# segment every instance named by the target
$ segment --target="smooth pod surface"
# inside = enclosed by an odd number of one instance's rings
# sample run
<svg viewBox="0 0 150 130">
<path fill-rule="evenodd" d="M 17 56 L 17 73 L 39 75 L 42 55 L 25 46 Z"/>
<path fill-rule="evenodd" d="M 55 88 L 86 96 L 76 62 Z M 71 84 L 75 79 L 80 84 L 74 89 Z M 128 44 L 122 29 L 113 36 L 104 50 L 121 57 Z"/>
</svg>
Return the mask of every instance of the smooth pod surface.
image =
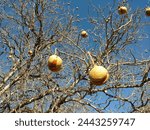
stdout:
<svg viewBox="0 0 150 130">
<path fill-rule="evenodd" d="M 62 66 L 62 62 L 63 62 L 61 58 L 59 56 L 55 55 L 51 55 L 48 60 L 48 66 L 51 71 L 56 72 L 60 71 Z"/>
<path fill-rule="evenodd" d="M 145 14 L 148 16 L 150 16 L 150 7 L 147 7 L 145 10 Z"/>
<path fill-rule="evenodd" d="M 89 35 L 88 34 L 86 31 L 82 31 L 81 34 L 82 37 L 85 38 Z"/>
<path fill-rule="evenodd" d="M 101 85 L 105 83 L 109 78 L 109 74 L 107 70 L 108 69 L 106 69 L 102 66 L 93 65 L 95 66 L 90 70 L 89 75 L 90 80 L 92 84 L 97 85 Z"/>
<path fill-rule="evenodd" d="M 127 7 L 123 6 L 120 6 L 118 9 L 118 13 L 121 15 L 126 14 L 128 12 Z"/>
</svg>

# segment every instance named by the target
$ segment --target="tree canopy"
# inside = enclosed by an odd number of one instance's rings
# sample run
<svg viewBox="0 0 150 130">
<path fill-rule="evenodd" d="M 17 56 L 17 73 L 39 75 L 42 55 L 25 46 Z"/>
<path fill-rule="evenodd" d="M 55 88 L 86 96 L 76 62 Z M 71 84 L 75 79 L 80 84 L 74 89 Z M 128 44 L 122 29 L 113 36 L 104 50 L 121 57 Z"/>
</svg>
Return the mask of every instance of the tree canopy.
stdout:
<svg viewBox="0 0 150 130">
<path fill-rule="evenodd" d="M 141 8 L 132 9 L 132 6 L 126 0 L 122 2 L 116 2 L 115 0 L 111 3 L 107 2 L 105 8 L 91 3 L 86 18 L 80 17 L 79 12 L 78 13 L 79 7 L 74 7 L 72 1 L 70 2 L 55 0 L 1 0 L 0 3 L 0 85 L 0 112 L 74 112 L 145 112 L 143 109 L 149 108 L 150 100 L 150 48 L 144 51 L 143 52 L 140 46 L 146 37 L 149 41 L 149 34 L 145 30 L 145 28 L 150 28 L 150 18 L 145 9 Z M 96 85 L 92 83 L 89 74 L 94 65 L 102 66 L 108 71 L 109 77 L 107 80 L 100 85 Z M 48 65 L 48 57 L 54 54 L 58 56 L 63 60 L 60 72 L 57 72 L 50 71 Z M 119 7 L 122 7 L 126 7 L 125 14 L 123 11 L 118 12 Z M 81 33 L 83 31 L 87 32 L 87 36 L 82 36 Z M 85 23 L 84 27 L 87 26 L 87 28 L 81 27 Z M 98 74 L 98 70 L 94 75 Z M 144 8 L 148 7 L 146 4 Z"/>
</svg>

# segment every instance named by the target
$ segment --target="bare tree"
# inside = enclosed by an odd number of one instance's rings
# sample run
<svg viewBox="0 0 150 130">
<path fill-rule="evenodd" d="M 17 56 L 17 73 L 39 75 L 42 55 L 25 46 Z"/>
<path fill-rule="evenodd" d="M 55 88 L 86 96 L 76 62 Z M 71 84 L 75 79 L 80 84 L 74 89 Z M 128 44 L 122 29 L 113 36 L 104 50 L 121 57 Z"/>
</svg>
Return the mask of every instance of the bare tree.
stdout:
<svg viewBox="0 0 150 130">
<path fill-rule="evenodd" d="M 79 17 L 77 14 L 78 8 L 72 9 L 71 3 L 67 2 L 62 2 L 51 0 L 1 0 L 0 5 L 1 12 L 0 15 L 0 70 L 0 112 L 134 112 L 145 106 L 149 106 L 150 100 L 150 79 L 149 75 L 150 69 L 150 65 L 149 52 L 143 56 L 142 52 L 137 52 L 139 42 L 141 42 L 145 35 L 138 32 L 150 24 L 147 20 L 143 21 L 144 13 L 144 9 L 138 9 L 134 10 L 129 6 L 127 2 L 121 3 L 108 4 L 108 6 L 101 8 L 91 5 L 92 10 L 88 12 L 90 17 L 86 18 L 89 24 L 88 37 L 83 39 L 80 34 L 81 30 L 80 24 L 84 19 Z M 100 86 L 91 85 L 89 77 L 89 72 L 92 67 L 90 57 L 88 52 L 90 52 L 92 58 L 97 65 L 102 65 L 109 71 L 110 77 L 106 83 Z M 63 67 L 61 71 L 57 73 L 51 72 L 47 66 L 48 57 L 56 52 L 63 60 Z M 117 10 L 119 5 L 126 5 L 129 11 L 124 15 L 119 15 Z"/>
</svg>

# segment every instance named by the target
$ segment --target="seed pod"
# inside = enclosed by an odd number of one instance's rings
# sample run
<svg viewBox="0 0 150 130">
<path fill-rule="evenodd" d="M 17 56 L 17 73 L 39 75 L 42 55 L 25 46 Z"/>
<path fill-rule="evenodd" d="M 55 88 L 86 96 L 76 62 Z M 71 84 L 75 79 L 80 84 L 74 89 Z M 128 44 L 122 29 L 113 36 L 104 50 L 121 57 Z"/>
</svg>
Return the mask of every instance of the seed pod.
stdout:
<svg viewBox="0 0 150 130">
<path fill-rule="evenodd" d="M 105 83 L 106 83 L 106 82 L 109 78 L 109 74 L 107 70 L 108 69 L 106 69 L 102 66 L 93 65 L 95 66 L 90 70 L 89 74 L 90 82 L 95 85 L 101 85 Z"/>
<path fill-rule="evenodd" d="M 86 31 L 82 31 L 81 34 L 82 37 L 85 38 L 89 35 L 88 34 Z"/>
<path fill-rule="evenodd" d="M 127 14 L 128 10 L 127 11 L 127 7 L 123 6 L 121 6 L 118 8 L 118 12 L 120 15 Z"/>
<path fill-rule="evenodd" d="M 55 55 L 51 55 L 48 60 L 48 66 L 51 71 L 56 72 L 60 71 L 62 67 L 62 62 L 63 62 L 61 58 L 59 56 Z"/>
<path fill-rule="evenodd" d="M 145 12 L 146 16 L 150 16 L 150 7 L 146 7 L 148 8 L 145 8 Z"/>
</svg>

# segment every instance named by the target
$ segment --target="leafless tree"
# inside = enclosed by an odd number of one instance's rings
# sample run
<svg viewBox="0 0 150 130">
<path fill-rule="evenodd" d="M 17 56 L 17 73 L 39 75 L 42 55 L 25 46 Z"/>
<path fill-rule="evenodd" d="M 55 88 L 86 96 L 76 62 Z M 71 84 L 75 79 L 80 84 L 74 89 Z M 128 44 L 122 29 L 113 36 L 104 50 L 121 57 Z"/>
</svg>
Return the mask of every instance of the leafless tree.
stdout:
<svg viewBox="0 0 150 130">
<path fill-rule="evenodd" d="M 138 111 L 144 107 L 148 108 L 150 101 L 150 61 L 149 56 L 150 52 L 138 52 L 140 42 L 148 35 L 144 32 L 144 27 L 149 27 L 150 23 L 144 13 L 144 9 L 139 9 L 133 10 L 127 2 L 121 3 L 108 4 L 104 8 L 91 5 L 92 10 L 90 10 L 87 18 L 80 18 L 78 15 L 78 8 L 72 9 L 72 3 L 49 0 L 2 0 L 0 3 L 0 56 L 0 112 L 134 112 Z M 99 86 L 91 85 L 88 74 L 92 66 L 88 52 L 90 52 L 93 59 L 96 64 L 104 66 L 109 71 L 110 77 L 106 84 Z M 63 60 L 63 67 L 61 71 L 57 73 L 51 72 L 47 66 L 48 57 L 56 52 Z M 88 33 L 88 38 L 82 38 L 80 34 L 82 28 L 82 24 L 85 20 L 90 27 L 87 31 Z M 118 5 L 125 5 L 128 9 L 128 13 L 124 15 L 119 15 L 117 9 Z"/>
</svg>

